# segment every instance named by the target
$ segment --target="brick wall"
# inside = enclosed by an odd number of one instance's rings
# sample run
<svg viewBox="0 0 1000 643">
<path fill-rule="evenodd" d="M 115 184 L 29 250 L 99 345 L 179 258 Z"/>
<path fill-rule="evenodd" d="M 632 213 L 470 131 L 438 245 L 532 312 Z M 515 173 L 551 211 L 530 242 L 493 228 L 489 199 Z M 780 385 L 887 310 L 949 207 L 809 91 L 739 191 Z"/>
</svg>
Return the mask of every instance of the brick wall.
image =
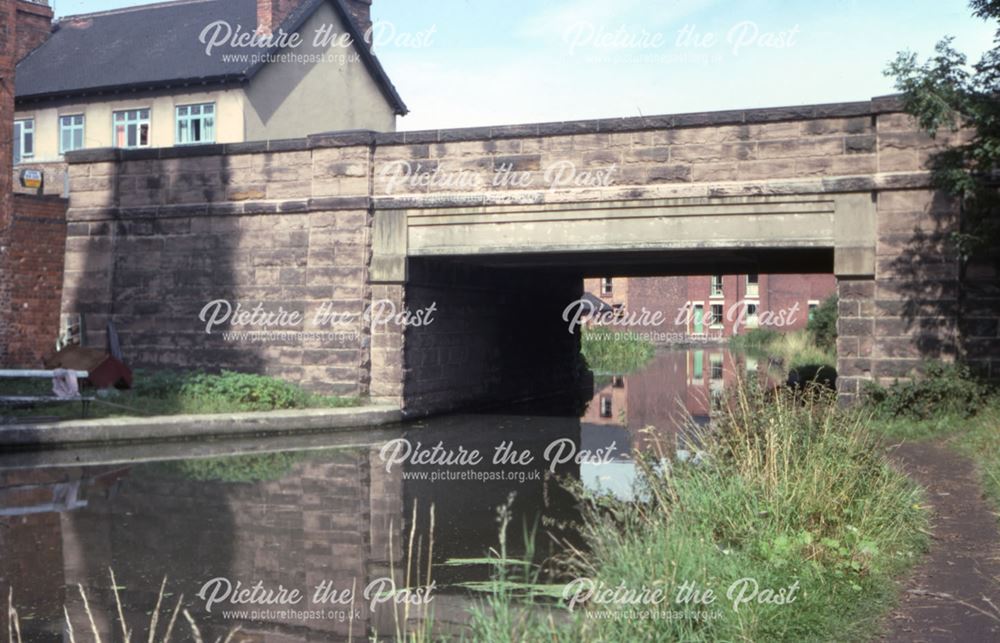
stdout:
<svg viewBox="0 0 1000 643">
<path fill-rule="evenodd" d="M 5 240 L 5 247 L 0 266 L 7 292 L 7 304 L 0 317 L 0 362 L 11 367 L 40 368 L 42 356 L 53 348 L 58 335 L 66 240 L 66 200 L 56 197 L 35 197 L 16 194 L 13 200 L 13 213 L 6 226 L 0 233 Z"/>
<path fill-rule="evenodd" d="M 723 274 L 723 297 L 711 297 L 711 276 L 646 277 L 624 279 L 629 283 L 628 310 L 639 313 L 643 307 L 650 311 L 662 311 L 667 320 L 661 329 L 665 332 L 684 333 L 690 334 L 693 330 L 691 321 L 685 317 L 682 324 L 675 323 L 682 306 L 695 302 L 703 304 L 706 315 L 710 313 L 712 304 L 723 305 L 724 316 L 721 320 L 722 328 L 705 327 L 708 333 L 728 337 L 734 334 L 735 326 L 739 325 L 738 333 L 745 328 L 738 321 L 742 301 L 758 301 L 760 314 L 769 310 L 776 315 L 772 318 L 777 323 L 779 316 L 792 322 L 782 326 L 772 325 L 777 330 L 783 331 L 803 329 L 808 323 L 808 301 L 820 302 L 836 292 L 836 277 L 831 274 L 758 274 L 758 294 L 755 298 L 747 295 L 746 274 Z M 798 312 L 790 313 L 795 304 Z"/>
<path fill-rule="evenodd" d="M 51 32 L 51 25 L 54 11 L 45 2 L 41 3 L 24 0 L 16 0 L 17 38 L 17 60 L 21 59 L 47 40 Z"/>
<path fill-rule="evenodd" d="M 13 133 L 14 105 L 14 68 L 16 60 L 15 0 L 0 0 L 0 268 L 5 265 L 9 244 L 4 232 L 10 226 L 13 215 L 11 190 L 12 164 L 13 152 L 10 143 Z M 8 322 L 5 318 L 5 314 L 10 308 L 10 281 L 5 278 L 0 278 L 0 331 Z M 6 363 L 7 359 L 5 342 L 0 341 L 0 363 Z M 0 337 L 7 334 L 0 332 Z"/>
</svg>

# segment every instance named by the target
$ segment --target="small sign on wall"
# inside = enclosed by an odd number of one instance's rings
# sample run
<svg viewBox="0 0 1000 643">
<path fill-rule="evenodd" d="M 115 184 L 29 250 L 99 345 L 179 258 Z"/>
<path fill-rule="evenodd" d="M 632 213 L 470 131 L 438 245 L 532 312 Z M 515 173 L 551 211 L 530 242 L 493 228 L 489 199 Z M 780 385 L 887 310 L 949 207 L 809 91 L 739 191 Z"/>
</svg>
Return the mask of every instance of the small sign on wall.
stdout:
<svg viewBox="0 0 1000 643">
<path fill-rule="evenodd" d="M 44 172 L 40 170 L 24 169 L 20 173 L 20 183 L 22 187 L 29 189 L 42 190 L 44 185 Z"/>
</svg>

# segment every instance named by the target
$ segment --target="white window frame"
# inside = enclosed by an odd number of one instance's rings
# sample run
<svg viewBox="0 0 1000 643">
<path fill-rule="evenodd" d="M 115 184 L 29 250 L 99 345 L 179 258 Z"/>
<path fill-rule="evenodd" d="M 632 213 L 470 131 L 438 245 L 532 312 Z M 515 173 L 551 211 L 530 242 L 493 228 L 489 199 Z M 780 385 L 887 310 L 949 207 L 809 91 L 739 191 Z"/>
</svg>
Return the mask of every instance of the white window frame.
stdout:
<svg viewBox="0 0 1000 643">
<path fill-rule="evenodd" d="M 715 330 L 724 328 L 725 305 L 721 303 L 716 303 L 710 302 L 709 310 L 711 311 L 717 307 L 721 310 L 721 314 L 717 317 L 711 312 L 711 323 L 708 328 Z"/>
<path fill-rule="evenodd" d="M 760 279 L 759 272 L 752 275 L 757 279 L 753 282 L 750 281 L 751 274 L 746 274 L 746 297 L 759 297 L 760 287 L 759 289 Z"/>
<path fill-rule="evenodd" d="M 819 307 L 821 302 L 818 300 L 807 300 L 807 321 L 811 321 L 814 315 L 815 311 Z"/>
<path fill-rule="evenodd" d="M 710 298 L 724 298 L 724 275 L 712 275 L 710 278 Z M 718 279 L 718 283 L 716 285 L 716 279 Z"/>
<path fill-rule="evenodd" d="M 744 326 L 749 329 L 759 328 L 760 302 L 757 300 L 749 300 L 745 302 L 746 309 L 745 321 Z M 754 312 L 751 316 L 750 309 L 752 305 L 754 308 Z"/>
<path fill-rule="evenodd" d="M 20 150 L 20 156 L 13 156 L 13 161 L 15 165 L 34 159 L 35 155 L 35 118 L 31 118 L 15 119 L 13 135 L 17 145 L 12 145 L 12 156 L 15 150 Z M 29 154 L 24 152 L 25 146 L 24 144 L 26 134 L 31 134 L 31 150 Z"/>
<path fill-rule="evenodd" d="M 216 137 L 218 117 L 218 112 L 215 101 L 214 102 L 198 103 L 179 105 L 175 106 L 174 114 L 175 136 L 175 145 L 203 145 L 214 144 L 216 141 Z M 211 116 L 212 120 L 212 124 L 211 128 L 207 130 L 212 135 L 204 140 L 183 142 L 181 139 L 181 126 L 182 120 L 188 123 L 188 130 L 190 134 L 190 126 L 194 121 L 203 121 L 207 117 L 203 108 L 210 107 L 212 111 Z M 196 116 L 190 113 L 191 108 L 201 108 L 202 113 Z M 204 122 L 202 122 L 202 134 L 206 131 Z M 188 110 L 187 114 L 182 116 L 181 110 Z"/>
<path fill-rule="evenodd" d="M 609 418 L 613 417 L 613 401 L 611 396 L 605 396 L 600 396 L 600 404 L 599 415 L 603 418 Z"/>
<path fill-rule="evenodd" d="M 719 353 L 709 353 L 709 379 L 716 382 L 724 380 L 725 374 L 725 358 L 723 354 Z"/>
<path fill-rule="evenodd" d="M 601 292 L 602 296 L 611 295 L 613 294 L 613 278 L 609 277 L 601 278 Z"/>
<path fill-rule="evenodd" d="M 86 148 L 86 118 L 84 113 L 75 113 L 73 114 L 59 114 L 59 154 L 62 155 L 69 151 L 74 151 Z M 68 131 L 73 133 L 80 131 L 80 146 L 67 149 L 64 144 L 64 133 Z M 64 123 L 64 119 L 75 119 L 80 117 L 81 121 L 80 124 L 72 123 L 67 127 Z"/>
<path fill-rule="evenodd" d="M 149 107 L 139 107 L 112 111 L 112 132 L 113 144 L 115 148 L 124 149 L 137 149 L 150 147 L 152 144 L 152 109 Z M 125 126 L 125 138 L 126 142 L 123 146 L 118 144 L 117 130 L 119 123 L 117 118 L 120 113 L 126 115 L 126 119 L 120 123 Z M 128 145 L 127 141 L 128 137 L 128 127 L 131 125 L 136 125 L 136 137 L 137 145 L 133 146 Z M 145 144 L 141 144 L 141 126 L 144 124 L 147 128 L 147 140 Z M 145 111 L 147 115 L 146 118 L 141 118 L 129 119 L 128 116 L 133 113 L 140 114 Z"/>
</svg>

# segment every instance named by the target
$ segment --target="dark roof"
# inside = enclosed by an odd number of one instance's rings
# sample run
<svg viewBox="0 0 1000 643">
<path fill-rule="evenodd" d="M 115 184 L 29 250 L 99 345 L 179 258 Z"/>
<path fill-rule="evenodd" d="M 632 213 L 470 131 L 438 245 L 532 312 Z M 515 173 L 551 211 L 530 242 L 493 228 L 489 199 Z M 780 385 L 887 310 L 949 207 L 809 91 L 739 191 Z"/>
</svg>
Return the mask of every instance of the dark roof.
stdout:
<svg viewBox="0 0 1000 643">
<path fill-rule="evenodd" d="M 223 20 L 252 32 L 257 25 L 256 0 L 179 0 L 170 2 L 67 17 L 57 22 L 49 39 L 20 62 L 16 69 L 16 95 L 18 100 L 68 97 L 94 93 L 245 81 L 251 79 L 265 64 L 223 60 L 227 53 L 259 54 L 268 52 L 265 48 L 217 47 L 209 57 L 199 37 L 203 29 L 214 21 Z M 408 110 L 377 59 L 364 44 L 362 35 L 340 0 L 305 0 L 280 26 L 287 33 L 296 32 L 323 2 L 330 2 L 350 34 L 363 63 L 397 113 L 406 114 Z"/>
</svg>

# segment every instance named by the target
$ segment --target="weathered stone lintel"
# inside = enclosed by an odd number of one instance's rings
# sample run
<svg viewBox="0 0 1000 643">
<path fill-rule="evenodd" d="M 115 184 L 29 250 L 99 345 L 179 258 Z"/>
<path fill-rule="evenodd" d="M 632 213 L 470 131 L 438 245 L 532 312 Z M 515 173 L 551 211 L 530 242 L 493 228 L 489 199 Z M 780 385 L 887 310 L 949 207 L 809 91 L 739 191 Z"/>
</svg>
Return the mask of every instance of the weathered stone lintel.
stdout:
<svg viewBox="0 0 1000 643">
<path fill-rule="evenodd" d="M 760 181 L 750 182 L 672 184 L 668 186 L 651 186 L 647 187 L 625 186 L 602 189 L 599 200 L 615 202 L 660 199 L 753 197 L 810 195 L 907 189 L 922 189 L 931 186 L 930 172 L 918 172 L 834 177 L 819 179 Z M 510 193 L 443 194 L 393 196 L 375 196 L 372 205 L 376 210 L 389 210 L 532 206 L 543 204 L 585 203 L 579 191 L 562 191 L 541 190 Z"/>
</svg>

